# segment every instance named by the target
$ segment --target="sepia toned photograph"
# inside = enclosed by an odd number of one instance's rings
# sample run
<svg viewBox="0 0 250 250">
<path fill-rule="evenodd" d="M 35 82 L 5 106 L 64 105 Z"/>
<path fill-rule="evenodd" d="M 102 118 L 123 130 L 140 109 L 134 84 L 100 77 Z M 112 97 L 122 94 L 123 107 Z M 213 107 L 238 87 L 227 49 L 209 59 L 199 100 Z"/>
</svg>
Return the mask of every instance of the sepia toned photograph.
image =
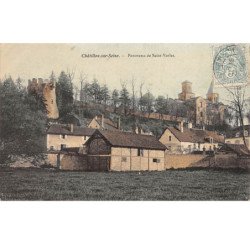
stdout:
<svg viewBox="0 0 250 250">
<path fill-rule="evenodd" d="M 144 201 L 185 201 L 250 200 L 250 44 L 164 43 L 59 43 L 1 43 L 0 48 L 0 200 L 5 201 L 104 201 L 111 200 Z"/>
</svg>

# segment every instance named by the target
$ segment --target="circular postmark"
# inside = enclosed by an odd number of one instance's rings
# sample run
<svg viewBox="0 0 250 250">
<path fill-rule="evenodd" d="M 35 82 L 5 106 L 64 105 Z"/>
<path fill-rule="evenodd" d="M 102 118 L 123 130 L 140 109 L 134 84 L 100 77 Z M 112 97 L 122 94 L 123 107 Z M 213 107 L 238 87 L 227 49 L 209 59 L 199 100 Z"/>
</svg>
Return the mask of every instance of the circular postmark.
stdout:
<svg viewBox="0 0 250 250">
<path fill-rule="evenodd" d="M 237 45 L 228 45 L 226 46 L 220 47 L 218 51 L 216 52 L 214 56 L 213 67 L 214 74 L 219 83 L 225 84 L 236 83 L 243 83 L 247 82 L 247 78 L 246 61 L 244 53 L 241 47 Z"/>
</svg>

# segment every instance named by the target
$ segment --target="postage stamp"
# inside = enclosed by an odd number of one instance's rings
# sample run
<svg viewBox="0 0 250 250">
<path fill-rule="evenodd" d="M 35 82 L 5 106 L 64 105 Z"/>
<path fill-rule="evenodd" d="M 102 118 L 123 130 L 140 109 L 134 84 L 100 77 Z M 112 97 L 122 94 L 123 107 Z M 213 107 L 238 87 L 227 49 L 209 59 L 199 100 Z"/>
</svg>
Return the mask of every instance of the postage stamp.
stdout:
<svg viewBox="0 0 250 250">
<path fill-rule="evenodd" d="M 222 84 L 243 84 L 247 82 L 247 73 L 246 60 L 243 48 L 241 45 L 237 45 L 234 44 L 230 45 L 226 45 L 219 47 L 217 51 L 214 54 L 213 69 L 215 77 L 218 82 Z"/>
</svg>

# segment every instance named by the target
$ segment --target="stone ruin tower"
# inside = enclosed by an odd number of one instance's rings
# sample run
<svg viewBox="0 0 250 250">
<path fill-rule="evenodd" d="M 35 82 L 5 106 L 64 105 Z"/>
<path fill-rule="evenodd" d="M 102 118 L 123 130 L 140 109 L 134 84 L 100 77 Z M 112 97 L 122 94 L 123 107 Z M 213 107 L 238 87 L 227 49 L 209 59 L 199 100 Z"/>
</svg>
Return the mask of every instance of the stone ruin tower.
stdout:
<svg viewBox="0 0 250 250">
<path fill-rule="evenodd" d="M 38 78 L 39 79 L 33 78 L 32 80 L 28 80 L 28 88 L 27 86 L 28 91 L 33 92 L 35 92 L 43 96 L 45 101 L 46 106 L 48 113 L 47 112 L 47 117 L 51 119 L 56 119 L 60 116 L 59 115 L 58 109 L 56 101 L 55 85 L 54 81 L 46 79 Z"/>
</svg>

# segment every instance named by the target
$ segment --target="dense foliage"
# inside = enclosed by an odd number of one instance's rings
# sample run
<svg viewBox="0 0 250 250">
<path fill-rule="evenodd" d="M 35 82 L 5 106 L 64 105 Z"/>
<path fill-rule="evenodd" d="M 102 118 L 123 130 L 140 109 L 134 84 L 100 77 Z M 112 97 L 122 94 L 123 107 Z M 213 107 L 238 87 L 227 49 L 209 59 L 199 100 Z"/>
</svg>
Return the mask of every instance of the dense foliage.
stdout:
<svg viewBox="0 0 250 250">
<path fill-rule="evenodd" d="M 69 76 L 63 70 L 59 76 L 58 80 L 56 83 L 56 94 L 57 104 L 59 112 L 59 116 L 62 117 L 63 117 L 71 113 L 73 108 L 73 85 Z"/>
<path fill-rule="evenodd" d="M 16 82 L 10 77 L 0 83 L 0 147 L 1 159 L 2 161 L 12 154 L 24 154 L 31 155 L 39 152 L 43 152 L 45 143 L 44 142 L 44 135 L 46 127 L 46 108 L 43 101 L 40 96 L 27 92 L 26 88 L 22 87 L 19 81 Z"/>
</svg>

